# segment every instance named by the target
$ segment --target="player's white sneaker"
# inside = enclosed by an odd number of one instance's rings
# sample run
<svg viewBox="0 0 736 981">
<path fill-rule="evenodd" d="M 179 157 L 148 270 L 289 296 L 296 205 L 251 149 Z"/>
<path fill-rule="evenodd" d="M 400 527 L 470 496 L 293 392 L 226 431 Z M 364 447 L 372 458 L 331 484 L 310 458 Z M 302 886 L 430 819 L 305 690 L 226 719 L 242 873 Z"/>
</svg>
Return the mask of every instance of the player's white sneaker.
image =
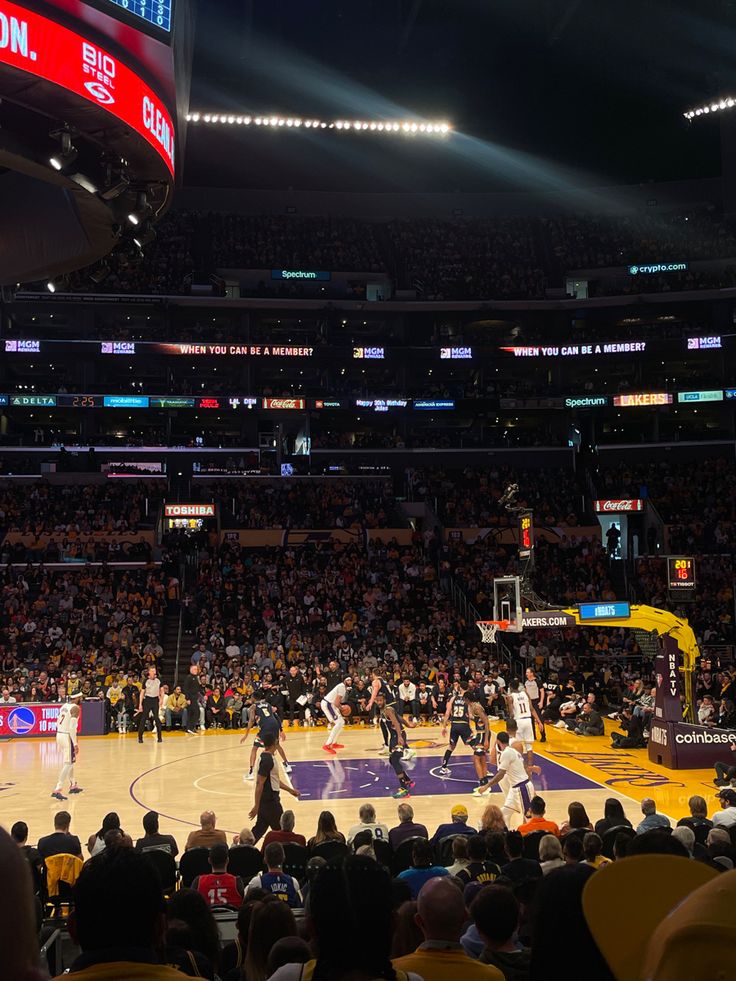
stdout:
<svg viewBox="0 0 736 981">
<path fill-rule="evenodd" d="M 486 795 L 489 792 L 486 787 L 477 786 L 473 789 L 472 794 L 477 797 L 481 797 Z"/>
<path fill-rule="evenodd" d="M 244 776 L 244 780 L 248 781 L 252 781 L 254 780 L 254 776 L 252 771 L 251 771 Z"/>
<path fill-rule="evenodd" d="M 555 727 L 559 729 L 567 729 L 567 726 L 563 720 L 559 720 L 556 724 L 555 722 Z"/>
<path fill-rule="evenodd" d="M 383 746 L 378 752 L 379 757 L 380 756 L 389 756 L 391 752 L 389 748 L 387 746 Z"/>
<path fill-rule="evenodd" d="M 288 774 L 292 772 L 292 767 L 290 764 L 286 763 L 284 765 L 283 763 L 283 768 L 284 772 Z"/>
<path fill-rule="evenodd" d="M 452 773 L 451 772 L 450 768 L 446 766 L 443 766 L 438 769 L 438 773 L 442 776 L 448 776 Z"/>
<path fill-rule="evenodd" d="M 408 748 L 403 750 L 402 759 L 406 761 L 412 760 L 416 758 L 416 751 L 410 748 Z"/>
<path fill-rule="evenodd" d="M 499 720 L 499 717 L 495 715 L 488 715 L 487 717 L 489 722 L 495 722 Z"/>
</svg>

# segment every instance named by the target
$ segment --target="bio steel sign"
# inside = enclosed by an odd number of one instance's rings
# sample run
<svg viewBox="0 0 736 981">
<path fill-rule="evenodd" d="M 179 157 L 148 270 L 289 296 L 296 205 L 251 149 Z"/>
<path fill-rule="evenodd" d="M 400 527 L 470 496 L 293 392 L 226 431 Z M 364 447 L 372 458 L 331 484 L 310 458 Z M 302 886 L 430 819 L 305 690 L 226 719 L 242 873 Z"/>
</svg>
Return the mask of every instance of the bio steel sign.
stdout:
<svg viewBox="0 0 736 981">
<path fill-rule="evenodd" d="M 190 518 L 215 517 L 215 503 L 209 503 L 200 504 L 196 503 L 181 503 L 179 504 L 166 504 L 164 508 L 164 516 L 171 518 Z"/>
<path fill-rule="evenodd" d="M 175 170 L 175 130 L 172 118 L 157 95 L 137 74 L 107 51 L 75 32 L 46 17 L 5 0 L 0 0 L 0 63 L 44 79 L 69 91 L 106 110 L 135 131 L 149 143 L 164 161 L 173 177 Z"/>
<path fill-rule="evenodd" d="M 617 513 L 640 512 L 644 510 L 644 500 L 640 499 L 607 499 L 603 500 L 594 500 L 595 513 Z"/>
</svg>

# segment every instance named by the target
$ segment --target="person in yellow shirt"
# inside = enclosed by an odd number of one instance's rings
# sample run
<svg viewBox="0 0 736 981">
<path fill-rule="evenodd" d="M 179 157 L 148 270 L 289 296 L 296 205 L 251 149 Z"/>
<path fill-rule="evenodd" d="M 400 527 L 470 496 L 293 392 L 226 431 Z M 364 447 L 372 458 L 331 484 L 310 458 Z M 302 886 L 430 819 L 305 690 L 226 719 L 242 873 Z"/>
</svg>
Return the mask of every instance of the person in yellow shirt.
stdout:
<svg viewBox="0 0 736 981">
<path fill-rule="evenodd" d="M 188 722 L 187 699 L 183 693 L 180 685 L 177 685 L 174 690 L 167 698 L 165 712 L 165 726 L 167 730 L 172 730 L 174 722 L 179 719 L 182 731 L 186 731 L 188 727 Z"/>
<path fill-rule="evenodd" d="M 426 981 L 446 981 L 450 978 L 466 981 L 505 981 L 503 973 L 494 966 L 483 964 L 469 957 L 461 946 L 460 939 L 468 916 L 462 894 L 456 886 L 445 878 L 433 878 L 426 882 L 420 891 L 417 902 L 416 922 L 425 939 L 414 952 L 391 961 L 395 969 L 418 974 Z"/>
</svg>

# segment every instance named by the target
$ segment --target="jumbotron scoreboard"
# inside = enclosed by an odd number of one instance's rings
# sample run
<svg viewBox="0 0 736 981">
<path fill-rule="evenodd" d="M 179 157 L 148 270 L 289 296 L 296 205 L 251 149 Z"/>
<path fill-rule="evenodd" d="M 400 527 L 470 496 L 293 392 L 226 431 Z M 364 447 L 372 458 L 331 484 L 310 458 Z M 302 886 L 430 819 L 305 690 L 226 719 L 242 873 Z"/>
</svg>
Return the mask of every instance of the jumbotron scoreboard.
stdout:
<svg viewBox="0 0 736 981">
<path fill-rule="evenodd" d="M 108 3 L 115 5 L 127 13 L 167 32 L 171 31 L 173 0 L 104 0 Z"/>
</svg>

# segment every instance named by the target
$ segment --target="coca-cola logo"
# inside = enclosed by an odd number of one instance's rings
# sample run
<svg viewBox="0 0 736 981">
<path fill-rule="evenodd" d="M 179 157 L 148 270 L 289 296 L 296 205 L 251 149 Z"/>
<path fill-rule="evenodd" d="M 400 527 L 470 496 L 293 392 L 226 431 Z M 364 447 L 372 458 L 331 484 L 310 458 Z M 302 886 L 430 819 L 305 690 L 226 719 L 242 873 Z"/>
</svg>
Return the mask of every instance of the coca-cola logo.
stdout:
<svg viewBox="0 0 736 981">
<path fill-rule="evenodd" d="M 305 408 L 305 400 L 294 398 L 265 398 L 263 401 L 263 407 L 267 409 L 296 409 L 300 410 Z"/>
<path fill-rule="evenodd" d="M 643 510 L 643 501 L 639 499 L 631 500 L 596 500 L 595 507 L 596 512 L 637 512 Z"/>
</svg>

